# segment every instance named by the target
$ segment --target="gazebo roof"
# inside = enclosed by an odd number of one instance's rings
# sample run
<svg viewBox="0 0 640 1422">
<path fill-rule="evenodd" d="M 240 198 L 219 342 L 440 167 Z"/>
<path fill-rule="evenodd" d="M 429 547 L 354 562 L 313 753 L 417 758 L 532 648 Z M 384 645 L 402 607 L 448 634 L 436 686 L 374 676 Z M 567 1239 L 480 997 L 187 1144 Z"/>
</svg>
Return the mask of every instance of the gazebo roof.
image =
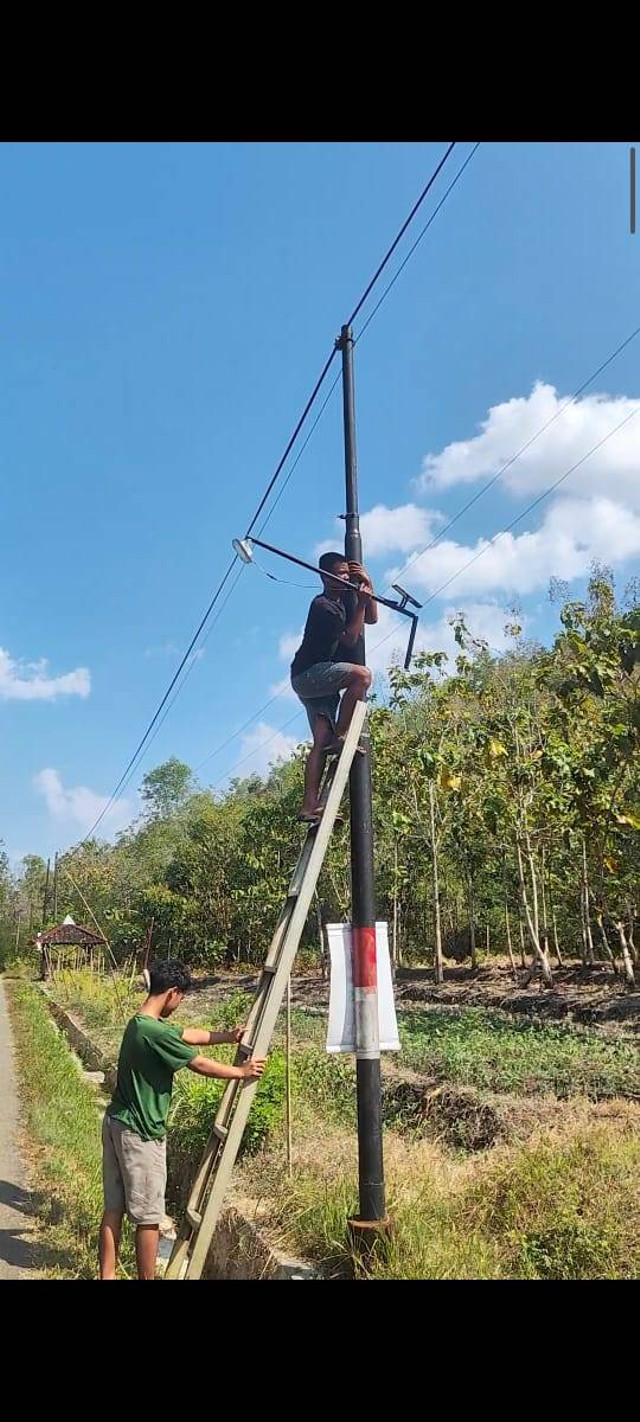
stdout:
<svg viewBox="0 0 640 1422">
<path fill-rule="evenodd" d="M 37 941 L 46 947 L 57 946 L 80 946 L 88 949 L 102 945 L 105 940 L 92 930 L 84 926 L 76 924 L 68 915 L 62 924 L 38 935 Z"/>
</svg>

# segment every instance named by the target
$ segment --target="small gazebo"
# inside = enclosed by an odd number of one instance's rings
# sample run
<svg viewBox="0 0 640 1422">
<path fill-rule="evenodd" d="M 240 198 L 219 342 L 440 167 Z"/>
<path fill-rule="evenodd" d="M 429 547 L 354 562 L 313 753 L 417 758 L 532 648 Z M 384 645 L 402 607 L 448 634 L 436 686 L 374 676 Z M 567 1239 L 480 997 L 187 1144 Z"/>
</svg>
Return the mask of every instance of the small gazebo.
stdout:
<svg viewBox="0 0 640 1422">
<path fill-rule="evenodd" d="M 41 953 L 41 980 L 46 980 L 51 974 L 51 948 L 75 947 L 89 954 L 97 947 L 103 947 L 105 941 L 102 936 L 85 926 L 76 924 L 71 915 L 67 915 L 61 924 L 37 935 L 35 942 Z"/>
</svg>

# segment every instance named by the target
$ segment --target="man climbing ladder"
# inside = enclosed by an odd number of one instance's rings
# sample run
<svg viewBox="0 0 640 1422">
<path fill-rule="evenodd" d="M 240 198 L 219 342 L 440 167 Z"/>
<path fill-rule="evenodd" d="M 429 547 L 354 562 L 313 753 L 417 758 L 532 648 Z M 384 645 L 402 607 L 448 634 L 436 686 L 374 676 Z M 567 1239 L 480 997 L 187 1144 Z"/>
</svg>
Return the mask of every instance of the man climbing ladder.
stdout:
<svg viewBox="0 0 640 1422">
<path fill-rule="evenodd" d="M 321 777 L 326 755 L 340 753 L 357 702 L 364 700 L 372 678 L 368 668 L 354 663 L 350 658 L 360 641 L 364 624 L 373 625 L 378 621 L 377 603 L 372 599 L 373 587 L 369 575 L 361 564 L 347 561 L 341 553 L 329 552 L 320 557 L 319 566 L 323 573 L 323 592 L 313 600 L 309 609 L 303 640 L 291 665 L 292 688 L 305 707 L 313 737 L 313 744 L 306 763 L 303 806 L 298 817 L 303 823 L 316 824 L 323 813 L 318 797 Z M 357 582 L 361 586 L 358 593 L 338 582 Z"/>
</svg>

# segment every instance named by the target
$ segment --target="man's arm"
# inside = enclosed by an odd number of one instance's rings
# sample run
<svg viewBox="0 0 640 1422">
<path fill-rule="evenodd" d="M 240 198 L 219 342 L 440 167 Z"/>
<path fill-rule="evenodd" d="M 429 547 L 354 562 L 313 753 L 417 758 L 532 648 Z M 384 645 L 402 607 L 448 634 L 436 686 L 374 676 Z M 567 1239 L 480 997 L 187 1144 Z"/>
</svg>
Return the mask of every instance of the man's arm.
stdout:
<svg viewBox="0 0 640 1422">
<path fill-rule="evenodd" d="M 378 621 L 378 604 L 372 601 L 370 594 L 373 593 L 373 585 L 369 574 L 362 564 L 352 561 L 349 565 L 351 581 L 360 582 L 361 588 L 360 597 L 365 598 L 365 615 L 364 620 L 367 625 L 375 625 Z"/>
<path fill-rule="evenodd" d="M 198 1046 L 210 1046 L 219 1044 L 239 1042 L 245 1029 L 241 1027 L 235 1028 L 230 1031 L 212 1032 L 205 1029 L 187 1027 L 182 1032 L 182 1039 L 187 1045 Z"/>
<path fill-rule="evenodd" d="M 346 626 L 341 638 L 341 642 L 350 648 L 356 646 L 362 632 L 364 624 L 373 625 L 378 622 L 378 615 L 377 604 L 370 599 L 373 588 L 370 578 L 366 570 L 361 564 L 353 562 L 349 564 L 351 580 L 360 582 L 361 586 L 357 599 L 355 612 Z"/>
<path fill-rule="evenodd" d="M 266 1064 L 266 1059 L 260 1058 L 254 1058 L 239 1066 L 226 1065 L 197 1054 L 188 1064 L 189 1069 L 195 1073 L 203 1076 L 227 1080 L 242 1080 L 259 1078 L 263 1074 Z"/>
<path fill-rule="evenodd" d="M 357 644 L 362 632 L 366 614 L 366 603 L 359 594 L 355 613 L 346 625 L 344 630 L 340 639 L 340 643 L 350 648 L 354 648 Z"/>
</svg>

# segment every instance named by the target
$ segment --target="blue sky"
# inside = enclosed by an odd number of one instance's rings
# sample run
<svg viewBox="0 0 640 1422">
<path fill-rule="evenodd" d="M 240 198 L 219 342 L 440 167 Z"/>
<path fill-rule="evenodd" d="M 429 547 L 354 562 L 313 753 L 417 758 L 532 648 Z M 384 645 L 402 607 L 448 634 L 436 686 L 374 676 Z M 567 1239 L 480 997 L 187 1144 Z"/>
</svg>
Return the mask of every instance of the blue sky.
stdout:
<svg viewBox="0 0 640 1422">
<path fill-rule="evenodd" d="M 7 144 L 0 150 L 3 220 L 0 247 L 3 317 L 0 448 L 4 509 L 0 588 L 0 711 L 2 738 L 0 834 L 13 856 L 65 847 L 82 834 L 117 781 L 185 647 L 280 454 L 339 328 L 443 151 L 444 144 L 243 144 Z M 620 144 L 485 144 L 477 153 L 355 352 L 360 483 L 370 567 L 381 586 L 504 463 L 639 323 L 640 238 L 628 233 L 628 148 Z M 423 611 L 423 644 L 450 645 L 447 613 L 465 607 L 471 627 L 499 646 L 506 610 L 517 600 L 532 636 L 549 637 L 556 616 L 546 599 L 549 576 L 567 577 L 580 590 L 591 557 L 608 558 L 623 585 L 640 563 L 639 420 L 606 437 L 639 406 L 640 337 L 405 577 L 425 599 L 452 575 L 455 582 Z M 111 834 L 136 811 L 136 788 L 144 771 L 174 753 L 196 767 L 279 689 L 311 592 L 268 581 L 252 568 L 241 579 L 140 770 L 106 825 Z M 340 391 L 329 405 L 269 524 L 268 537 L 307 556 L 336 534 L 334 521 L 344 503 Z M 223 782 L 239 761 L 248 772 L 306 732 L 287 691 L 201 770 L 203 783 Z M 464 573 L 461 566 L 544 487 L 604 437 L 607 442 L 558 491 Z M 434 191 L 432 207 L 472 146 L 460 143 Z M 311 580 L 280 564 L 273 571 L 304 584 Z M 373 659 L 380 676 L 394 638 Z"/>
</svg>

